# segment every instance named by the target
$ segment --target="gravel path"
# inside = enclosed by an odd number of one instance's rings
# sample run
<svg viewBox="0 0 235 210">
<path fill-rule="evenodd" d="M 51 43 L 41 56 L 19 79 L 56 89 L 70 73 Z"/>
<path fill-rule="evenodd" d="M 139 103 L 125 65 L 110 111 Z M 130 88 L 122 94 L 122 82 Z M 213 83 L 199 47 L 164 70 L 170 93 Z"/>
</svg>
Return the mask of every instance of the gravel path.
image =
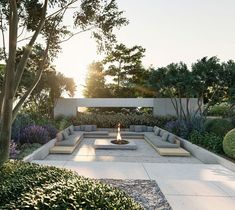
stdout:
<svg viewBox="0 0 235 210">
<path fill-rule="evenodd" d="M 103 179 L 98 180 L 104 183 L 109 184 L 117 188 L 122 190 L 132 197 L 133 199 L 139 203 L 147 210 L 172 210 L 172 209 L 169 204 L 156 182 L 151 180 L 124 180 L 104 179 Z"/>
</svg>

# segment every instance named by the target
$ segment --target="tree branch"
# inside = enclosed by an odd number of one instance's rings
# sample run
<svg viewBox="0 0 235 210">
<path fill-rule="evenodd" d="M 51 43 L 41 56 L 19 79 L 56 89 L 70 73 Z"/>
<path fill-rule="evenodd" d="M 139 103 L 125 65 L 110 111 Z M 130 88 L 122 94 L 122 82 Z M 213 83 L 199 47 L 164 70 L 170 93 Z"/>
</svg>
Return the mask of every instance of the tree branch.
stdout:
<svg viewBox="0 0 235 210">
<path fill-rule="evenodd" d="M 23 26 L 21 32 L 17 37 L 18 38 L 22 35 L 25 29 L 25 26 Z M 19 42 L 18 40 L 17 42 Z"/>
<path fill-rule="evenodd" d="M 6 51 L 5 36 L 3 23 L 3 19 L 2 14 L 3 16 L 2 10 L 1 12 L 0 15 L 1 13 L 0 20 L 0 26 L 2 35 L 3 49 L 3 53 L 6 64 L 7 62 L 7 55 Z"/>
<path fill-rule="evenodd" d="M 57 43 L 62 43 L 67 41 L 71 39 L 72 37 L 84 32 L 91 30 L 96 27 L 94 26 L 93 26 L 89 28 L 81 31 L 79 31 L 70 35 L 69 37 Z"/>
<path fill-rule="evenodd" d="M 40 64 L 38 69 L 39 69 L 35 78 L 31 86 L 30 87 L 24 94 L 21 98 L 16 105 L 13 110 L 12 119 L 12 121 L 13 123 L 16 117 L 18 112 L 27 98 L 32 92 L 35 88 L 40 80 L 43 72 L 45 63 L 47 58 L 50 44 L 50 38 L 49 38 L 46 49 L 45 50 L 43 55 L 43 59 Z"/>
<path fill-rule="evenodd" d="M 78 1 L 79 0 L 71 0 L 71 2 L 66 5 L 67 6 L 62 7 L 56 11 L 46 17 L 46 19 L 47 19 L 58 14 L 59 13 L 63 10 L 66 9 L 71 5 Z"/>
<path fill-rule="evenodd" d="M 45 21 L 46 12 L 47 10 L 48 0 L 45 0 L 43 7 L 42 16 L 41 14 L 41 19 L 37 28 L 37 29 L 31 39 L 29 43 L 25 49 L 22 57 L 18 65 L 16 70 L 16 74 L 15 78 L 16 78 L 14 89 L 14 95 L 15 95 L 20 83 L 24 70 L 28 60 L 30 54 L 32 50 L 32 48 L 36 40 L 44 25 Z"/>
</svg>

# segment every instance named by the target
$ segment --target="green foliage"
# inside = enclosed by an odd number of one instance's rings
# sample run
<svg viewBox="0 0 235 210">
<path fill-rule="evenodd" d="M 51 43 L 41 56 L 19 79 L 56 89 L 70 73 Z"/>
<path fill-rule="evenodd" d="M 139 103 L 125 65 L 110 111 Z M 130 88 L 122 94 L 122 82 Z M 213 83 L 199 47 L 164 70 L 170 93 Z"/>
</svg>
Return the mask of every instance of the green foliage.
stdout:
<svg viewBox="0 0 235 210">
<path fill-rule="evenodd" d="M 62 130 L 69 126 L 70 124 L 71 126 L 71 122 L 67 119 L 69 118 L 65 118 L 64 116 L 61 116 L 55 119 L 55 125 L 58 130 Z"/>
<path fill-rule="evenodd" d="M 225 136 L 223 142 L 223 149 L 226 155 L 234 159 L 235 159 L 235 129 L 233 129 L 229 131 Z"/>
<path fill-rule="evenodd" d="M 20 133 L 24 127 L 29 126 L 27 125 L 35 124 L 35 122 L 30 115 L 25 113 L 22 113 L 18 115 L 12 125 L 12 130 L 11 135 L 12 135 L 11 137 L 14 141 L 18 143 L 20 139 Z"/>
<path fill-rule="evenodd" d="M 234 128 L 235 126 L 235 112 L 231 113 L 230 117 L 232 125 L 233 125 Z"/>
<path fill-rule="evenodd" d="M 216 134 L 218 136 L 224 137 L 227 132 L 233 128 L 233 127 L 232 123 L 225 119 L 210 119 L 205 122 L 205 131 Z"/>
<path fill-rule="evenodd" d="M 65 76 L 61 73 L 56 71 L 55 67 L 52 66 L 50 61 L 48 60 L 40 80 L 24 104 L 23 108 L 25 112 L 36 113 L 44 116 L 53 118 L 53 109 L 58 98 L 59 98 L 64 94 L 68 94 L 69 96 L 73 96 L 76 89 L 75 83 L 73 79 Z M 17 97 L 20 98 L 24 95 L 25 91 L 30 88 L 32 82 L 31 82 L 34 78 L 39 66 L 42 59 L 43 49 L 41 45 L 35 45 L 32 50 L 32 52 L 29 58 L 21 81 L 19 89 L 17 93 Z M 17 50 L 17 63 L 22 56 L 25 49 L 23 48 Z"/>
<path fill-rule="evenodd" d="M 20 152 L 17 156 L 17 159 L 22 159 L 28 155 L 30 154 L 37 149 L 43 145 L 36 143 L 32 143 L 34 144 L 24 144 L 21 146 L 20 147 Z"/>
<path fill-rule="evenodd" d="M 141 60 L 144 56 L 145 49 L 140 46 L 133 46 L 132 48 L 128 48 L 123 44 L 118 44 L 107 56 L 103 61 L 103 62 L 107 67 L 105 74 L 113 80 L 114 84 L 109 84 L 109 87 L 112 91 L 113 97 L 130 97 L 143 96 L 144 89 L 142 88 L 144 81 L 145 83 L 146 72 L 142 65 L 142 61 Z"/>
<path fill-rule="evenodd" d="M 224 103 L 217 105 L 215 105 L 209 108 L 208 113 L 207 115 L 210 116 L 224 116 L 228 113 L 229 109 L 229 105 Z"/>
<path fill-rule="evenodd" d="M 223 154 L 223 138 L 221 136 L 217 136 L 217 135 L 213 133 L 209 133 L 205 132 L 206 133 L 201 133 L 197 131 L 193 131 L 190 136 L 189 140 L 194 144 L 201 146 L 211 151 L 219 154 Z"/>
<path fill-rule="evenodd" d="M 69 209 L 102 209 L 106 210 L 113 209 L 140 210 L 143 209 L 128 196 L 124 192 L 105 184 L 87 178 L 81 177 L 70 171 L 53 167 L 44 166 L 18 161 L 5 162 L 7 163 L 0 167 L 0 177 L 1 175 L 0 184 L 1 188 L 0 195 L 0 209 Z"/>
<path fill-rule="evenodd" d="M 173 117 L 155 117 L 154 118 L 152 114 L 140 114 L 142 115 L 132 113 L 128 114 L 120 113 L 105 114 L 91 113 L 79 113 L 79 115 L 77 119 L 73 120 L 73 124 L 77 125 L 86 124 L 95 124 L 98 126 L 96 127 L 105 128 L 112 128 L 116 127 L 118 123 L 121 123 L 121 127 L 125 128 L 129 128 L 130 125 L 143 125 L 154 126 L 156 125 L 160 127 L 164 127 L 164 125 L 170 120 L 175 118 Z"/>
</svg>

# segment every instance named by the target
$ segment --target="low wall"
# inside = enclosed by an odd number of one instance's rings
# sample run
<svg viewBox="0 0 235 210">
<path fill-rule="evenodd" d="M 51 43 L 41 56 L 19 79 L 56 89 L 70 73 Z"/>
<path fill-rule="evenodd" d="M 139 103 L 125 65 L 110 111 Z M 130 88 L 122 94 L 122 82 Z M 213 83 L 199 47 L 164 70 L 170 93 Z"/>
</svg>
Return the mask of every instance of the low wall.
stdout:
<svg viewBox="0 0 235 210">
<path fill-rule="evenodd" d="M 55 145 L 56 139 L 53 139 L 51 140 L 47 143 L 42 146 L 29 155 L 23 158 L 23 161 L 27 162 L 31 162 L 33 160 L 41 160 L 45 158 L 47 156 L 48 156 L 50 148 L 51 148 Z"/>
<path fill-rule="evenodd" d="M 191 153 L 192 155 L 201 161 L 206 164 L 219 164 L 235 172 L 235 163 L 232 162 L 209 151 L 186 140 L 181 138 L 179 138 L 181 142 L 181 146 Z"/>
</svg>

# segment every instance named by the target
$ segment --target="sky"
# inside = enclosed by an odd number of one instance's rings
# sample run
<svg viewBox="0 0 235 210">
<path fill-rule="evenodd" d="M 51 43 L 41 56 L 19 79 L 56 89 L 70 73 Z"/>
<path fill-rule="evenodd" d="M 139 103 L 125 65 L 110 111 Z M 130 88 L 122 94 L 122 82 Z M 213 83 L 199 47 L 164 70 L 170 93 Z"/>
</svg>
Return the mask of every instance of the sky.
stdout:
<svg viewBox="0 0 235 210">
<path fill-rule="evenodd" d="M 231 59 L 235 59 L 235 0 L 117 0 L 120 9 L 125 11 L 124 15 L 130 22 L 128 26 L 122 27 L 119 31 L 115 31 L 119 43 L 124 43 L 128 48 L 138 44 L 147 50 L 143 62 L 145 67 L 152 65 L 155 67 L 165 66 L 173 62 L 183 61 L 189 65 L 199 59 L 205 56 L 217 56 L 223 61 Z M 74 78 L 77 85 L 77 92 L 75 97 L 82 97 L 82 89 L 85 81 L 88 65 L 94 61 L 102 60 L 103 56 L 97 54 L 96 45 L 95 41 L 91 38 L 89 33 L 83 33 L 71 39 L 70 41 L 63 43 L 61 52 L 55 61 L 56 69 L 65 75 Z"/>
</svg>

